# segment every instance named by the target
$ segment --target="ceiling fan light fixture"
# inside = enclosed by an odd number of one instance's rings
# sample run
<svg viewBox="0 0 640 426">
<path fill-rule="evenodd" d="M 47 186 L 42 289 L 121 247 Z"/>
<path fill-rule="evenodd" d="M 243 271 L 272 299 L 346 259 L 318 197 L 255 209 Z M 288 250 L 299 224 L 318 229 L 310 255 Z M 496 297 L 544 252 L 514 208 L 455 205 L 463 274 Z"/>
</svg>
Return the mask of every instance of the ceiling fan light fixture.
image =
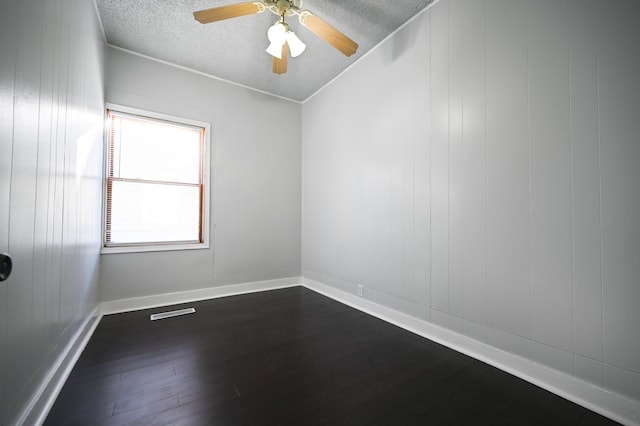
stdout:
<svg viewBox="0 0 640 426">
<path fill-rule="evenodd" d="M 306 44 L 301 41 L 295 34 L 292 30 L 286 33 L 286 40 L 289 46 L 290 51 L 292 57 L 296 57 L 303 53 L 306 48 Z"/>
<path fill-rule="evenodd" d="M 305 51 L 306 45 L 291 31 L 286 18 L 294 15 L 298 16 L 300 24 L 331 45 L 346 56 L 350 56 L 357 52 L 358 44 L 318 16 L 307 10 L 301 10 L 303 0 L 260 0 L 258 1 L 245 1 L 241 3 L 231 4 L 193 12 L 194 17 L 198 22 L 205 24 L 242 16 L 263 13 L 266 9 L 279 16 L 280 20 L 270 27 L 267 34 L 270 44 L 265 51 L 272 56 L 273 72 L 277 74 L 286 73 L 288 56 L 297 57 Z"/>
</svg>

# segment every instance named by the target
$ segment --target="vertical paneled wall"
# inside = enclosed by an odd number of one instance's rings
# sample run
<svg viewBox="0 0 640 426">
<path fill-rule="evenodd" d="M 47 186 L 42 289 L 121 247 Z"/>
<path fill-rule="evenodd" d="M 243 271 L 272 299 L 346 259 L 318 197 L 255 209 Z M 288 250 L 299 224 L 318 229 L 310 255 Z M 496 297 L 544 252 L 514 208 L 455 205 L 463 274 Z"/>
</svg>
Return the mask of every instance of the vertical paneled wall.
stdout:
<svg viewBox="0 0 640 426">
<path fill-rule="evenodd" d="M 640 117 L 639 3 L 631 0 L 441 0 L 303 105 L 303 275 L 354 294 L 359 283 L 368 299 L 559 370 L 638 401 L 640 397 L 640 232 Z"/>
<path fill-rule="evenodd" d="M 101 197 L 103 106 L 103 40 L 93 3 L 89 0 L 7 0 L 2 2 L 0 12 L 0 251 L 11 253 L 14 265 L 13 273 L 7 281 L 0 283 L 0 424 L 12 424 L 38 389 L 52 366 L 81 325 L 96 307 L 101 223 Z"/>
<path fill-rule="evenodd" d="M 640 211 L 640 114 L 640 56 L 637 51 L 640 44 L 638 20 L 640 16 L 640 3 L 626 0 L 619 5 L 597 6 L 597 67 L 599 111 L 598 117 L 601 213 L 602 298 L 604 361 L 612 367 L 605 369 L 605 380 L 620 382 L 636 395 L 640 395 L 640 385 L 636 374 L 640 369 L 640 333 L 636 327 L 640 322 Z"/>
</svg>

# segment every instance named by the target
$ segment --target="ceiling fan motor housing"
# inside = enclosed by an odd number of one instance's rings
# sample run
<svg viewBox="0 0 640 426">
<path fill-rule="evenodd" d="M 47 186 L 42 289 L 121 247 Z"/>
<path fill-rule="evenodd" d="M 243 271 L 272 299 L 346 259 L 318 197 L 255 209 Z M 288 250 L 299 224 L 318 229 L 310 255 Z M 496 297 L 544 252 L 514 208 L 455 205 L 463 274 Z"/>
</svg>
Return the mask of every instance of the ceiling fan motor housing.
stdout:
<svg viewBox="0 0 640 426">
<path fill-rule="evenodd" d="M 281 15 L 284 14 L 289 14 L 290 10 L 293 5 L 293 1 L 287 0 L 277 0 L 275 5 Z"/>
</svg>

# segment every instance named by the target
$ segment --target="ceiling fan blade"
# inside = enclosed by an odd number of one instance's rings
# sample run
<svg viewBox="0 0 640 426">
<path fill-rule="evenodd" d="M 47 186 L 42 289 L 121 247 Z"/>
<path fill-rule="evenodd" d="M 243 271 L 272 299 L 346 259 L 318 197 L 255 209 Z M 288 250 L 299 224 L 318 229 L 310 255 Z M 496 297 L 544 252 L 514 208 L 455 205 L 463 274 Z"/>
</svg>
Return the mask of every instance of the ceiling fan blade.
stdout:
<svg viewBox="0 0 640 426">
<path fill-rule="evenodd" d="M 247 15 L 261 13 L 265 10 L 265 5 L 261 2 L 247 2 L 219 7 L 193 12 L 194 18 L 200 23 L 204 24 L 218 21 Z"/>
<path fill-rule="evenodd" d="M 282 59 L 275 58 L 274 56 L 272 61 L 273 65 L 273 73 L 278 74 L 283 74 L 287 72 L 288 52 L 289 50 L 287 41 L 282 46 Z"/>
<path fill-rule="evenodd" d="M 318 36 L 326 41 L 345 55 L 350 56 L 354 54 L 358 48 L 358 44 L 338 30 L 322 19 L 308 11 L 301 12 L 299 17 L 300 23 Z"/>
</svg>

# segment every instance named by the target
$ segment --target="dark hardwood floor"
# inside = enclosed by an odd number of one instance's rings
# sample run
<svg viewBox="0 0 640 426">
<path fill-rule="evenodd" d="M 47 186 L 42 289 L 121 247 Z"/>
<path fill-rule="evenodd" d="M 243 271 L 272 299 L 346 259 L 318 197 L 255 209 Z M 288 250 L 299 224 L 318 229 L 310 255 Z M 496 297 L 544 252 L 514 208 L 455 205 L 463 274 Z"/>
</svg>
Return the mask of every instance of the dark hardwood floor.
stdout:
<svg viewBox="0 0 640 426">
<path fill-rule="evenodd" d="M 301 287 L 217 299 L 176 306 L 107 316 L 103 318 L 61 392 L 46 421 L 46 425 L 262 425 L 281 424 L 304 425 L 446 425 L 459 424 L 568 425 L 604 425 L 616 423 L 540 388 L 474 359 L 408 332 Z M 149 321 L 149 314 L 193 306 L 196 314 L 155 321 Z"/>
</svg>

